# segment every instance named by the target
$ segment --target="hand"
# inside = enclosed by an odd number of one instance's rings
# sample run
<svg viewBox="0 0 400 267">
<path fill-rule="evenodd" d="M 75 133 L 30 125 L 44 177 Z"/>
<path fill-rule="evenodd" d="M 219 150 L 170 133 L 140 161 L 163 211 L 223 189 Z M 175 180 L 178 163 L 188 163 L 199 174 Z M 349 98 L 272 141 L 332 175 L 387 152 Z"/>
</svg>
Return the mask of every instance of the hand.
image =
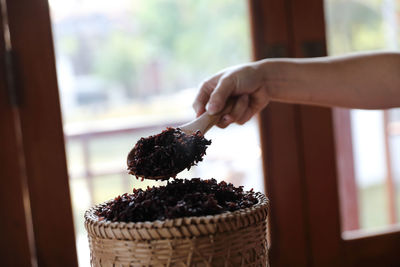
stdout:
<svg viewBox="0 0 400 267">
<path fill-rule="evenodd" d="M 229 114 L 224 115 L 216 125 L 223 128 L 234 122 L 241 125 L 247 122 L 255 114 L 262 110 L 269 103 L 269 98 L 267 93 L 264 75 L 258 63 L 249 63 L 228 68 L 216 74 L 201 84 L 200 89 L 193 104 L 193 107 L 198 116 L 205 112 L 213 115 L 221 111 L 224 107 L 228 98 L 234 98 L 234 102 L 232 110 Z"/>
</svg>

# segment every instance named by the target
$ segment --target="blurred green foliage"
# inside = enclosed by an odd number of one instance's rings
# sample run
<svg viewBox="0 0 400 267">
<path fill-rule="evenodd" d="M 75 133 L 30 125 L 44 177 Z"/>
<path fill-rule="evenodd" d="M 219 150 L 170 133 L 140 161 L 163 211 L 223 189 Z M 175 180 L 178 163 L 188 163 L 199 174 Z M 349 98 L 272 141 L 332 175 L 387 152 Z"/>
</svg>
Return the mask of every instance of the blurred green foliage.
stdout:
<svg viewBox="0 0 400 267">
<path fill-rule="evenodd" d="M 111 29 L 105 29 L 98 35 L 81 31 L 76 32 L 75 44 L 69 35 L 63 35 L 60 40 L 60 47 L 65 55 L 74 59 L 74 64 L 87 66 L 87 70 L 82 72 L 97 77 L 103 81 L 111 88 L 122 88 L 126 93 L 126 97 L 138 97 L 176 91 L 183 88 L 195 86 L 208 76 L 225 67 L 250 60 L 250 42 L 247 4 L 246 0 L 223 0 L 215 1 L 209 0 L 195 1 L 154 0 L 150 1 L 131 1 L 119 18 L 111 18 Z"/>
<path fill-rule="evenodd" d="M 375 50 L 385 48 L 384 30 L 383 27 L 382 4 L 382 0 L 366 0 L 362 1 L 356 0 L 330 0 L 325 2 L 325 10 L 327 29 L 327 35 L 329 50 L 329 54 L 334 55 L 358 51 Z"/>
<path fill-rule="evenodd" d="M 176 91 L 186 87 L 193 87 L 212 74 L 225 67 L 250 60 L 250 39 L 247 0 L 207 0 L 197 1 L 181 0 L 152 0 L 150 1 L 127 1 L 122 13 L 115 16 L 105 13 L 100 15 L 106 22 L 94 16 L 92 21 L 103 22 L 104 28 L 87 30 L 87 19 L 75 26 L 76 30 L 59 37 L 60 52 L 71 59 L 76 73 L 96 77 L 104 82 L 108 88 L 121 88 L 127 97 L 139 97 Z M 341 54 L 353 51 L 372 50 L 384 48 L 385 44 L 382 14 L 382 0 L 325 0 L 325 10 L 330 54 Z"/>
</svg>

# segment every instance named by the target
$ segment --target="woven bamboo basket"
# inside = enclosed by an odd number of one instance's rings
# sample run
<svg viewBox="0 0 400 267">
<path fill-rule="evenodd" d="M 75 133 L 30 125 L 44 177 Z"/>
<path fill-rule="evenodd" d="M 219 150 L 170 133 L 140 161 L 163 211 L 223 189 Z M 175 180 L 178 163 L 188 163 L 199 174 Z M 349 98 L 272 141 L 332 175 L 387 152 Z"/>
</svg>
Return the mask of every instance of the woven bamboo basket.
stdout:
<svg viewBox="0 0 400 267">
<path fill-rule="evenodd" d="M 266 237 L 268 200 L 262 193 L 256 193 L 258 201 L 253 207 L 212 216 L 188 217 L 159 221 L 134 223 L 99 221 L 94 211 L 106 203 L 90 208 L 85 214 L 85 224 L 88 234 L 91 256 L 91 266 L 98 266 L 236 266 L 268 266 L 268 246 Z"/>
</svg>

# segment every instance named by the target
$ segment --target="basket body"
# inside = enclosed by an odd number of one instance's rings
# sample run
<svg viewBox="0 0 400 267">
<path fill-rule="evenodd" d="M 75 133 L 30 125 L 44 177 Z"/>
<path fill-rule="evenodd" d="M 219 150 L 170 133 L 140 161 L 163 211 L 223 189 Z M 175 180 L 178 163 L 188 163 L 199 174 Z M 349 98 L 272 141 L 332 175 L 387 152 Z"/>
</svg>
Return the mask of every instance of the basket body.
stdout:
<svg viewBox="0 0 400 267">
<path fill-rule="evenodd" d="M 232 212 L 228 212 L 214 216 L 188 217 L 162 221 L 131 223 L 100 221 L 94 213 L 100 206 L 96 206 L 88 210 L 85 214 L 85 226 L 88 232 L 92 266 L 202 266 L 268 266 L 266 230 L 266 222 L 268 206 L 268 201 L 264 195 L 257 193 L 258 202 L 253 207 Z"/>
</svg>

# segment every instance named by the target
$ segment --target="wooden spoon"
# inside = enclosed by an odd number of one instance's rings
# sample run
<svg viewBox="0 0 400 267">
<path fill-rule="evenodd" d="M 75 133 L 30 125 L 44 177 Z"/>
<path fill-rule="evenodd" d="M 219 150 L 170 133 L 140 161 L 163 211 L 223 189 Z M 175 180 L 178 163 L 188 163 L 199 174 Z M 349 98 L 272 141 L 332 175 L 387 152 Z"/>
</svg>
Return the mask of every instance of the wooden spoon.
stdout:
<svg viewBox="0 0 400 267">
<path fill-rule="evenodd" d="M 234 102 L 231 98 L 227 102 L 227 103 L 222 111 L 214 115 L 210 115 L 206 112 L 197 118 L 181 126 L 176 127 L 180 129 L 185 133 L 188 134 L 192 134 L 198 132 L 196 131 L 200 131 L 203 135 L 210 129 L 219 122 L 221 118 L 225 115 L 230 113 L 232 110 Z"/>
<path fill-rule="evenodd" d="M 186 134 L 189 135 L 195 134 L 199 130 L 203 135 L 210 129 L 219 122 L 222 117 L 223 116 L 230 113 L 232 111 L 234 100 L 230 98 L 222 111 L 214 115 L 210 115 L 206 112 L 197 118 L 183 125 L 176 127 Z M 168 175 L 158 176 L 149 177 L 149 176 L 138 175 L 134 173 L 131 173 L 137 177 L 154 180 L 163 180 L 168 179 L 171 177 L 175 177 L 178 173 L 172 173 Z M 128 155 L 127 160 L 128 163 L 134 159 L 134 149 L 132 149 Z M 191 164 L 188 166 L 187 167 L 191 166 Z"/>
</svg>

